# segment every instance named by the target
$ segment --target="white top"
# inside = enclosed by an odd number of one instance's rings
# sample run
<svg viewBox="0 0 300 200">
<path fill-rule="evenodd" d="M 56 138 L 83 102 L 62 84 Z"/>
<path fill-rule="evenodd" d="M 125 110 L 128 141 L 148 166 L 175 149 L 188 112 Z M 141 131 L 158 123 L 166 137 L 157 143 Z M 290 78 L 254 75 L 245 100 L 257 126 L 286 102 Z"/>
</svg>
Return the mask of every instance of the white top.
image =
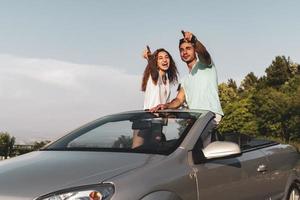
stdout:
<svg viewBox="0 0 300 200">
<path fill-rule="evenodd" d="M 170 98 L 170 89 L 168 76 L 166 76 L 166 84 L 163 83 L 162 78 L 159 74 L 159 77 L 157 83 L 157 85 L 156 86 L 152 80 L 151 75 L 150 75 L 148 80 L 147 83 L 147 84 L 144 97 L 144 109 L 150 109 L 160 104 L 164 104 L 168 102 Z"/>
</svg>

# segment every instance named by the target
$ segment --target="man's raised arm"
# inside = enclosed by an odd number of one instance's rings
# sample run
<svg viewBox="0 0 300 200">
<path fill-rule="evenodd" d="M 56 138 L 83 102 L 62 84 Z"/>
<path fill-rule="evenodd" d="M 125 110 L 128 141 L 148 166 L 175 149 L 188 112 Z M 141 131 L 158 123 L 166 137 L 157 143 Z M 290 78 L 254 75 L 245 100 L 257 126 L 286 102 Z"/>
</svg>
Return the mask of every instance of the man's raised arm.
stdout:
<svg viewBox="0 0 300 200">
<path fill-rule="evenodd" d="M 201 42 L 196 38 L 196 40 L 194 44 L 195 44 L 195 49 L 200 60 L 207 65 L 210 65 L 211 63 L 211 57 L 209 53 Z"/>
<path fill-rule="evenodd" d="M 206 65 L 210 65 L 211 63 L 211 57 L 209 53 L 206 49 L 204 45 L 198 40 L 194 34 L 190 32 L 186 32 L 182 31 L 183 34 L 185 39 L 190 42 L 194 44 L 195 50 L 198 56 L 198 57 L 201 61 L 202 62 L 206 64 Z"/>
</svg>

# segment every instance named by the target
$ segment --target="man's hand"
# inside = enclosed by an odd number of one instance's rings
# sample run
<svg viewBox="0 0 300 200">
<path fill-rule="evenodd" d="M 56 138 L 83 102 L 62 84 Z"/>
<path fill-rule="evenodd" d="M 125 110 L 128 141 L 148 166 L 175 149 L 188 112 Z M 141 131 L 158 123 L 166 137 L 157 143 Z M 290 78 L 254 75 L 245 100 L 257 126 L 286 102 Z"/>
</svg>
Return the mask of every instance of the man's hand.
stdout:
<svg viewBox="0 0 300 200">
<path fill-rule="evenodd" d="M 210 55 L 203 44 L 199 41 L 193 33 L 187 31 L 183 31 L 183 30 L 181 31 L 184 37 L 184 39 L 186 42 L 190 42 L 195 45 L 195 49 L 198 55 L 198 58 L 204 63 L 208 65 L 212 65 L 210 64 L 212 63 Z"/>
<path fill-rule="evenodd" d="M 168 108 L 167 104 L 161 104 L 157 105 L 157 106 L 150 109 L 149 111 L 152 112 L 157 112 L 159 110 L 163 110 Z"/>
<path fill-rule="evenodd" d="M 192 40 L 195 40 L 195 35 L 194 37 L 193 33 L 185 31 L 181 30 L 183 31 L 181 31 L 185 40 L 185 41 L 190 42 L 195 42 Z"/>
</svg>

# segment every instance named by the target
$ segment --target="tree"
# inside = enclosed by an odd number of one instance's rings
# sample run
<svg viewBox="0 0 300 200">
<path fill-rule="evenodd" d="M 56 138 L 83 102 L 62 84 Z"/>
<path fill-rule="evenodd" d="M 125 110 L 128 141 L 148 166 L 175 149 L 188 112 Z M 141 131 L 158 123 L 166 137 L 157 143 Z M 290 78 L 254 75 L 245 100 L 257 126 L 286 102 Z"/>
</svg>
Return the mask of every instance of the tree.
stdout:
<svg viewBox="0 0 300 200">
<path fill-rule="evenodd" d="M 234 82 L 234 80 L 230 78 L 231 79 L 228 79 L 227 83 L 228 87 L 232 88 L 236 93 L 237 91 L 237 85 L 235 80 Z"/>
<path fill-rule="evenodd" d="M 3 158 L 7 159 L 9 155 L 10 156 L 13 150 L 13 147 L 15 143 L 15 137 L 11 137 L 9 133 L 5 132 L 0 132 L 0 155 L 5 157 Z"/>
<path fill-rule="evenodd" d="M 44 141 L 38 141 L 34 142 L 32 150 L 35 151 L 40 149 L 52 141 L 46 140 Z"/>
<path fill-rule="evenodd" d="M 224 107 L 229 103 L 233 101 L 237 98 L 237 94 L 235 89 L 234 88 L 229 86 L 229 85 L 225 83 L 220 83 L 218 87 L 219 91 L 219 95 L 221 103 L 221 106 Z"/>
<path fill-rule="evenodd" d="M 298 91 L 297 91 L 300 86 L 300 75 L 296 74 L 294 75 L 296 76 L 291 77 L 285 84 L 278 88 L 279 90 L 280 91 L 290 96 L 292 96 L 297 95 Z"/>
<path fill-rule="evenodd" d="M 251 108 L 252 106 L 251 102 L 249 98 L 245 98 L 247 99 L 243 99 L 233 102 L 232 102 L 226 105 L 223 110 L 224 112 L 224 116 L 218 128 L 218 129 L 221 133 L 232 132 L 236 132 L 245 133 L 251 135 L 256 135 L 258 131 L 258 129 L 255 115 L 251 112 Z"/>
<path fill-rule="evenodd" d="M 288 127 L 289 121 L 291 117 L 289 110 L 290 110 L 290 100 L 289 96 L 273 88 L 269 87 L 258 91 L 253 95 L 252 99 L 253 109 L 257 117 L 258 123 L 258 127 L 259 131 L 262 135 L 266 135 L 271 136 L 280 137 L 286 141 L 289 141 L 290 137 L 290 132 L 289 134 Z"/>
<path fill-rule="evenodd" d="M 300 141 L 300 65 L 283 56 L 277 56 L 266 70 L 266 75 L 257 78 L 252 71 L 245 76 L 237 92 L 235 92 L 234 80 L 230 79 L 227 83 L 223 83 L 219 85 L 219 91 L 221 103 L 224 112 L 224 116 L 219 127 L 220 132 L 240 132 L 255 135 L 262 135 L 266 136 L 279 137 L 287 142 L 291 140 L 296 141 Z"/>
<path fill-rule="evenodd" d="M 251 73 L 248 73 L 242 81 L 240 86 L 239 89 L 240 92 L 247 91 L 251 90 L 255 88 L 258 82 L 258 78 L 255 76 L 253 72 L 249 72 Z"/>
<path fill-rule="evenodd" d="M 291 115 L 291 117 L 289 121 L 290 122 L 288 125 L 288 130 L 290 134 L 290 139 L 298 141 L 300 141 L 300 83 L 299 85 L 296 94 L 292 96 L 291 101 L 291 105 L 289 111 Z"/>
<path fill-rule="evenodd" d="M 292 74 L 290 70 L 290 63 L 289 59 L 286 59 L 285 56 L 277 56 L 272 62 L 272 63 L 266 70 L 267 78 L 267 82 L 269 86 L 273 86 L 277 87 L 283 84 L 290 78 Z"/>
<path fill-rule="evenodd" d="M 298 63 L 291 63 L 290 66 L 290 70 L 293 75 L 300 73 L 299 72 L 299 67 L 300 65 L 296 64 Z"/>
</svg>

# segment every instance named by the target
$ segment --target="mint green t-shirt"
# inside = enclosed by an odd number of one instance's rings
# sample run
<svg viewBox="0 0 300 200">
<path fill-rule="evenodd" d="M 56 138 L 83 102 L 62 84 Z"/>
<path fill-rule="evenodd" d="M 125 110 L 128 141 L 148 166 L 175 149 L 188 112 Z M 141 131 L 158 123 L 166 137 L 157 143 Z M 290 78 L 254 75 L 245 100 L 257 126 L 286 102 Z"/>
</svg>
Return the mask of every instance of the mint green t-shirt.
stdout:
<svg viewBox="0 0 300 200">
<path fill-rule="evenodd" d="M 217 114 L 224 115 L 221 106 L 218 93 L 218 86 L 217 73 L 214 64 L 208 65 L 201 63 L 199 60 L 192 69 L 190 73 L 185 77 L 183 79 L 180 86 L 184 89 L 186 101 L 189 109 L 197 109 L 208 110 L 213 112 Z"/>
</svg>

